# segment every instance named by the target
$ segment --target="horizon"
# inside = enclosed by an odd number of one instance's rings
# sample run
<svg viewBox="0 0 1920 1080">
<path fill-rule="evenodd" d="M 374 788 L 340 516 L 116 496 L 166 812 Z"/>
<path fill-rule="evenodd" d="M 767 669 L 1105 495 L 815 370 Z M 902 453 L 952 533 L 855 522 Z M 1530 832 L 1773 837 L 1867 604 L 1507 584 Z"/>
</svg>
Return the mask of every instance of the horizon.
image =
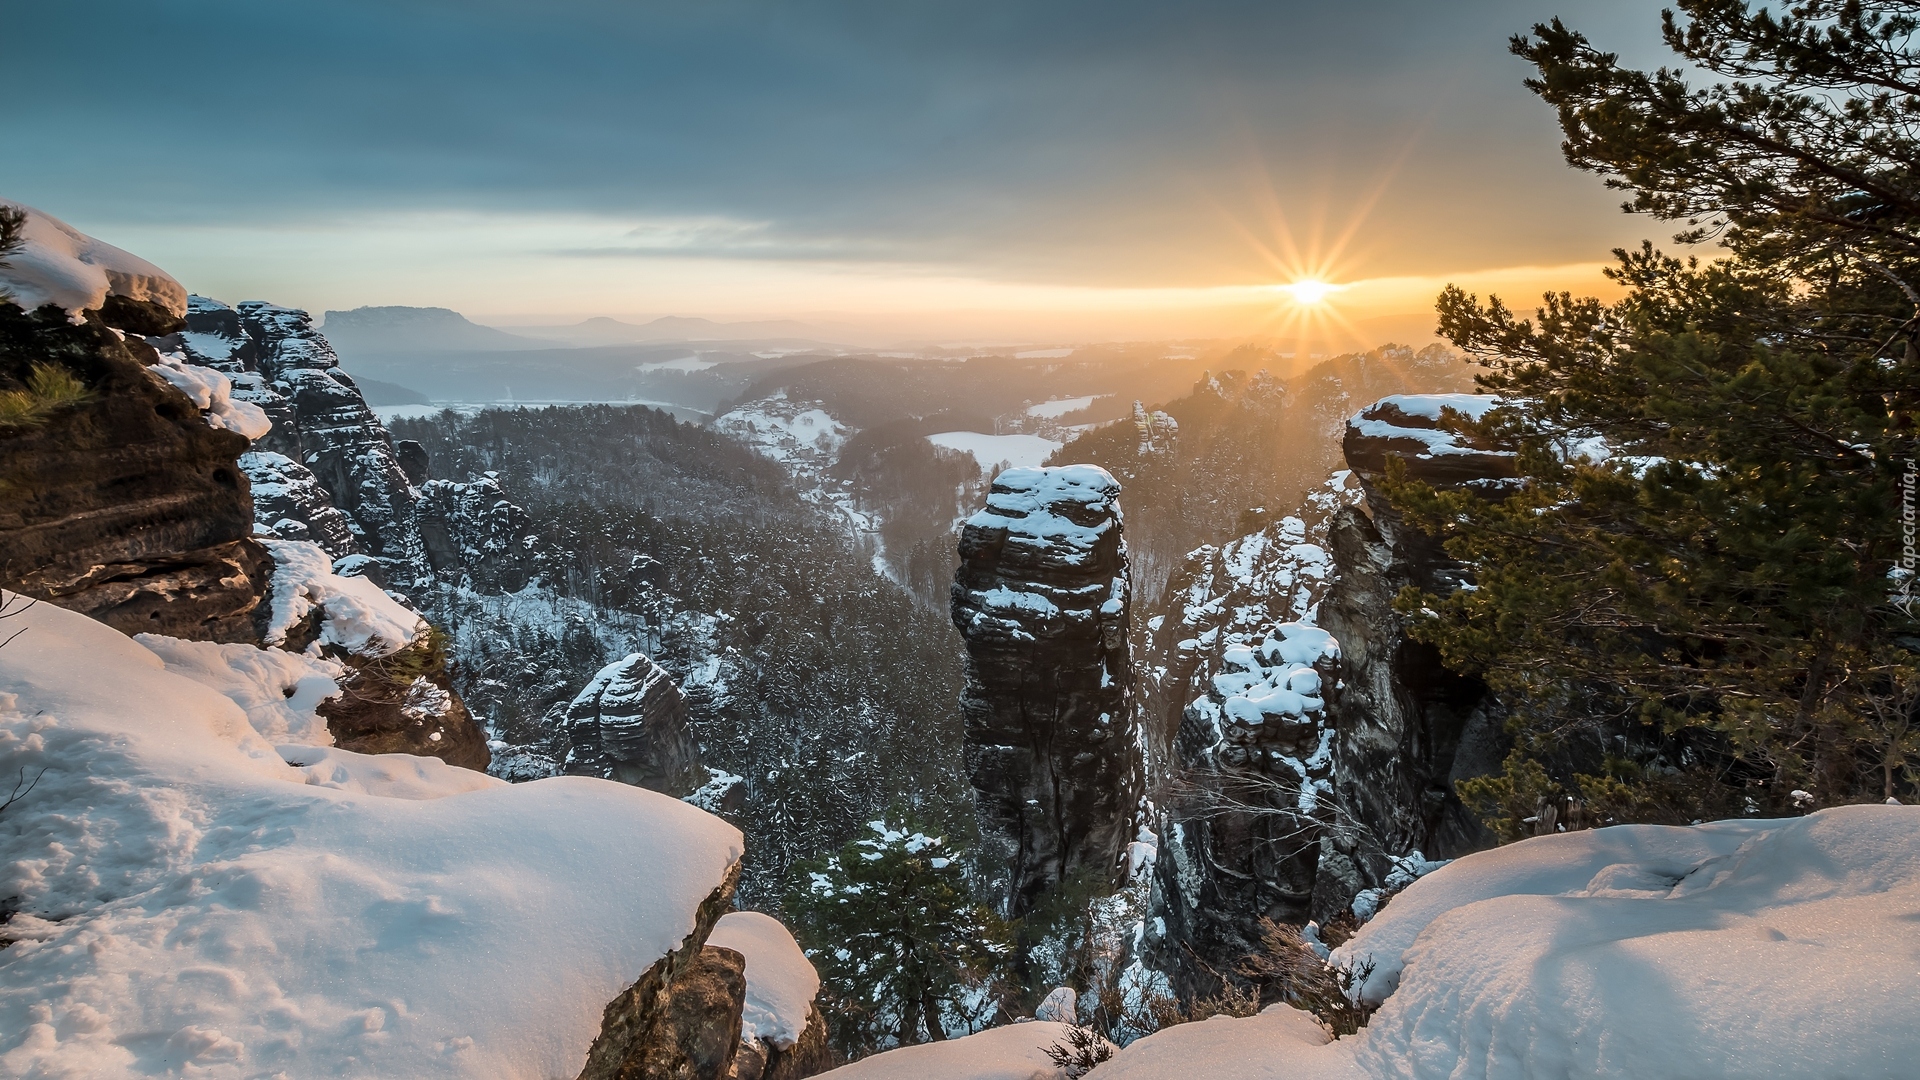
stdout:
<svg viewBox="0 0 1920 1080">
<path fill-rule="evenodd" d="M 1432 340 L 1432 298 L 1449 282 L 1529 306 L 1546 289 L 1614 295 L 1599 271 L 1607 251 L 1671 231 L 1621 212 L 1611 192 L 1560 161 L 1553 117 L 1519 86 L 1525 66 L 1505 53 L 1506 36 L 1556 14 L 1631 58 L 1653 51 L 1652 4 L 1487 0 L 1440 10 L 1398 0 L 1365 12 L 1223 2 L 1175 16 L 1145 6 L 762 10 L 751 4 L 668 5 L 642 12 L 594 2 L 554 6 L 535 24 L 496 4 L 452 24 L 420 5 L 260 11 L 229 3 L 131 7 L 80 28 L 69 10 L 23 12 L 22 30 L 47 46 L 21 59 L 21 105 L 0 121 L 0 137 L 23 150 L 6 194 L 165 267 L 195 291 L 228 301 L 256 297 L 317 312 L 367 306 L 445 307 L 489 327 L 563 325 L 598 316 L 639 323 L 666 316 L 843 324 L 865 339 L 1052 341 L 1273 338 L 1329 350 Z M 184 131 L 125 108 L 135 92 L 190 122 Z M 97 85 L 35 76 L 76 62 L 83 41 Z M 145 85 L 141 57 L 179 57 L 164 86 Z M 1334 286 L 1309 305 L 1287 292 L 1303 280 Z"/>
</svg>

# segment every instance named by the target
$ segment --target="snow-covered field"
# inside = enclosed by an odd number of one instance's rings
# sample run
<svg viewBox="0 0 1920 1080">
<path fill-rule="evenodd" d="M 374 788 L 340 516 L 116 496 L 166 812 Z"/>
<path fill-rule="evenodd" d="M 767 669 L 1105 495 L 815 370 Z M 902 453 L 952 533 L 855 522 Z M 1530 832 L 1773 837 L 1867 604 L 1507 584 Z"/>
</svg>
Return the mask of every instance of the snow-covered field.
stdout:
<svg viewBox="0 0 1920 1080">
<path fill-rule="evenodd" d="M 23 631 L 0 650 L 0 776 L 37 782 L 0 816 L 0 894 L 12 910 L 0 956 L 0 1075 L 12 1077 L 557 1077 L 577 1074 L 607 1002 L 694 929 L 694 911 L 741 855 L 740 833 L 718 819 L 666 796 L 610 782 L 568 776 L 512 786 L 435 760 L 270 743 L 238 703 L 195 678 L 236 689 L 279 739 L 305 733 L 255 691 L 276 665 L 210 677 L 220 658 L 211 648 L 173 647 L 171 667 L 152 651 L 100 623 L 42 603 L 5 623 Z M 279 671 L 300 707 L 312 700 L 314 668 L 296 664 Z"/>
<path fill-rule="evenodd" d="M 1087 395 L 1081 397 L 1051 400 L 1029 406 L 1026 410 L 1026 416 L 1047 419 L 1056 419 L 1063 416 L 1089 407 L 1096 401 L 1109 395 Z"/>
<path fill-rule="evenodd" d="M 1038 467 L 1064 444 L 1037 435 L 1025 434 L 993 435 L 969 431 L 952 431 L 928 435 L 927 439 L 936 446 L 967 453 L 973 456 L 983 472 L 1000 463 L 1005 463 L 1013 467 Z"/>
<path fill-rule="evenodd" d="M 1797 819 L 1719 822 L 1688 828 L 1624 826 L 1534 839 L 1456 860 L 1413 883 L 1333 957 L 1338 964 L 1373 966 L 1362 990 L 1385 1004 L 1359 1035 L 1334 1042 L 1306 1015 L 1279 1005 L 1256 1017 L 1175 1026 L 1135 1043 L 1089 1074 L 1097 1080 L 1534 1080 L 1577 1077 L 1616 1080 L 1890 1080 L 1915 1077 L 1920 1057 L 1920 807 L 1853 805 Z M 999 1061 L 1023 1025 L 950 1042 L 938 1061 L 877 1056 L 835 1075 L 950 1080 L 1046 1076 L 1008 1071 Z M 961 1049 L 980 1039 L 978 1055 Z"/>
<path fill-rule="evenodd" d="M 369 407 L 384 425 L 402 419 L 418 419 L 435 417 L 448 410 L 468 416 L 487 410 L 529 409 L 591 405 L 645 406 L 670 412 L 680 419 L 703 417 L 707 414 L 682 404 L 648 399 L 584 400 L 457 402 L 443 402 Z"/>
</svg>

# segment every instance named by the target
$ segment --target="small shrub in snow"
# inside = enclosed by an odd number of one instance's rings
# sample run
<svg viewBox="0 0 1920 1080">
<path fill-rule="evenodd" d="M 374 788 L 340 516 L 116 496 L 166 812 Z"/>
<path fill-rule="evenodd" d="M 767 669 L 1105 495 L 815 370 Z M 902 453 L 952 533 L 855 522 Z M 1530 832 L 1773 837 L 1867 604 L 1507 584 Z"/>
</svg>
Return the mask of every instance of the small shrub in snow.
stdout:
<svg viewBox="0 0 1920 1080">
<path fill-rule="evenodd" d="M 1067 1029 L 1062 1041 L 1044 1048 L 1044 1052 L 1058 1070 L 1060 1075 L 1068 1080 L 1075 1080 L 1088 1074 L 1098 1065 L 1113 1058 L 1114 1046 L 1094 1030 L 1073 1025 Z"/>
<path fill-rule="evenodd" d="M 1370 962 L 1355 970 L 1333 966 L 1325 960 L 1299 928 L 1263 917 L 1259 922 L 1261 933 L 1260 949 L 1240 962 L 1235 971 L 1255 984 L 1255 1012 L 1262 997 L 1281 1002 L 1314 1014 L 1336 1037 L 1353 1034 L 1364 1026 L 1376 1006 L 1353 1001 L 1352 987 L 1364 981 L 1371 970 Z M 1375 904 L 1385 905 L 1384 897 Z"/>
</svg>

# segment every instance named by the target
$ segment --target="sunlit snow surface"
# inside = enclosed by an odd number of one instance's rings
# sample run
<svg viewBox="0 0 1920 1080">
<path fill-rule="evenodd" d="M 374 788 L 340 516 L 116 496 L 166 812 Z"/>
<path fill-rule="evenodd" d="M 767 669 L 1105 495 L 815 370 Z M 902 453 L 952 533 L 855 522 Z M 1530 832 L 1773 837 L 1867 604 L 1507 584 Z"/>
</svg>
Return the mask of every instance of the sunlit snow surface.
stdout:
<svg viewBox="0 0 1920 1080">
<path fill-rule="evenodd" d="M 804 1033 L 820 983 L 819 975 L 787 928 L 770 916 L 756 912 L 733 911 L 720 918 L 707 944 L 740 952 L 746 960 L 746 997 L 742 1021 L 743 1040 L 760 1039 L 783 1051 L 791 1048 Z"/>
<path fill-rule="evenodd" d="M 0 894 L 17 912 L 3 929 L 16 942 L 0 951 L 0 1077 L 459 1077 L 544 1079 L 578 1074 L 607 1002 L 694 929 L 696 910 L 742 853 L 740 833 L 717 818 L 660 794 L 593 778 L 561 777 L 512 786 L 435 760 L 268 743 L 232 699 L 166 670 L 154 653 L 104 625 L 43 603 L 6 623 L 26 630 L 0 650 L 0 775 L 39 777 L 31 792 L 0 815 Z"/>
<path fill-rule="evenodd" d="M 1365 989 L 1386 1002 L 1361 1034 L 1329 1043 L 1308 1017 L 1280 1005 L 1256 1017 L 1179 1025 L 1130 1045 L 1092 1074 L 1095 1080 L 1512 1080 L 1577 1077 L 1616 1080 L 1890 1080 L 1913 1077 L 1920 1057 L 1920 807 L 1856 805 L 1789 820 L 1719 822 L 1690 828 L 1624 826 L 1534 839 L 1456 860 L 1411 884 L 1334 957 L 1375 964 Z M 974 1062 L 963 1048 L 984 1035 L 951 1042 L 939 1061 L 868 1059 L 859 1077 L 906 1076 L 945 1080 L 1025 1075 Z M 977 1058 L 984 1063 L 1004 1048 L 1009 1037 L 991 1031 Z"/>
<path fill-rule="evenodd" d="M 186 313 L 187 291 L 178 281 L 150 262 L 87 235 L 48 214 L 2 198 L 0 205 L 24 210 L 27 214 L 20 249 L 10 254 L 0 266 L 0 293 L 8 293 L 27 311 L 51 304 L 67 310 L 76 321 L 81 310 L 98 310 L 110 294 L 154 303 L 178 315 Z"/>
<path fill-rule="evenodd" d="M 1064 444 L 1037 435 L 1025 434 L 993 435 L 969 431 L 953 431 L 928 435 L 927 440 L 937 446 L 970 454 L 984 472 L 997 464 L 1004 463 L 1014 468 L 1040 466 Z"/>
</svg>

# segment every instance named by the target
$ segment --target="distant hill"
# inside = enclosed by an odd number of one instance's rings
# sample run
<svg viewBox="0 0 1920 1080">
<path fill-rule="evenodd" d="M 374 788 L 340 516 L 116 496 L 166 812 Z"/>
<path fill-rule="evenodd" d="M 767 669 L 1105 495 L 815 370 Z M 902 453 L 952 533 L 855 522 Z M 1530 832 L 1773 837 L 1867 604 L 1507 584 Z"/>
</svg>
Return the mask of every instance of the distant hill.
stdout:
<svg viewBox="0 0 1920 1080">
<path fill-rule="evenodd" d="M 531 326 L 519 328 L 529 335 L 580 345 L 633 344 L 655 342 L 738 341 L 790 338 L 818 339 L 826 328 L 791 320 L 720 322 L 698 317 L 664 316 L 642 324 L 630 323 L 607 317 L 589 318 L 579 323 L 554 326 Z"/>
<path fill-rule="evenodd" d="M 344 358 L 378 354 L 429 352 L 521 351 L 548 348 L 557 343 L 553 340 L 528 337 L 473 323 L 455 311 L 438 307 L 370 306 L 344 311 L 325 311 L 322 333 Z"/>
<path fill-rule="evenodd" d="M 368 378 L 355 377 L 355 382 L 369 406 L 392 406 L 418 404 L 431 404 L 430 399 L 423 393 L 395 383 Z"/>
</svg>

